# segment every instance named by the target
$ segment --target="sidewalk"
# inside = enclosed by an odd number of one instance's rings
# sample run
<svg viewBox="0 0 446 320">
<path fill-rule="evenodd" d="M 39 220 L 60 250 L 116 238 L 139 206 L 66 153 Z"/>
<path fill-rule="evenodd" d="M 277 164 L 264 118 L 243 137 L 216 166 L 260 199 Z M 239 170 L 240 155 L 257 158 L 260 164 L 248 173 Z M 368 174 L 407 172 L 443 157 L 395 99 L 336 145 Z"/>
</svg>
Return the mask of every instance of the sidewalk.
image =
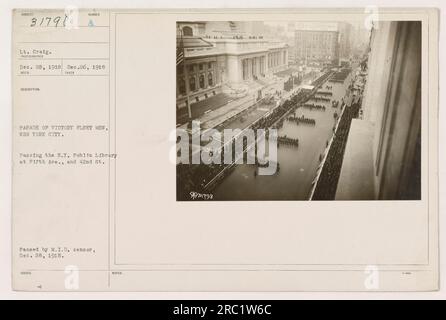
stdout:
<svg viewBox="0 0 446 320">
<path fill-rule="evenodd" d="M 244 97 L 239 99 L 234 100 L 223 106 L 204 115 L 198 119 L 201 123 L 204 129 L 214 128 L 220 124 L 226 121 L 247 109 L 252 106 L 257 102 L 255 98 L 257 94 L 256 89 L 255 92 L 251 91 Z M 279 80 L 272 84 L 263 88 L 262 90 L 264 93 L 273 91 L 278 90 L 283 90 L 283 81 Z"/>
</svg>

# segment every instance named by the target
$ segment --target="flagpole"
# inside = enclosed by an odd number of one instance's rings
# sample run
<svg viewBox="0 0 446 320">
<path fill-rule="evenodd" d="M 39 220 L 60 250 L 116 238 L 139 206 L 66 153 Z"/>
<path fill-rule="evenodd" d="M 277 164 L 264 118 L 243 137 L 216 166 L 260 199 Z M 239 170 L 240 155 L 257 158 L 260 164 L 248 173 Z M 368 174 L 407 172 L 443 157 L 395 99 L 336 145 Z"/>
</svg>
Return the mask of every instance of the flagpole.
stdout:
<svg viewBox="0 0 446 320">
<path fill-rule="evenodd" d="M 178 26 L 177 27 L 177 37 L 179 34 L 180 38 L 179 44 L 177 44 L 177 59 L 176 63 L 177 67 L 181 67 L 183 72 L 182 72 L 184 79 L 185 87 L 186 103 L 188 111 L 188 117 L 189 121 L 192 118 L 190 102 L 190 87 L 185 60 L 186 60 L 185 54 L 185 50 L 183 38 L 183 33 L 182 29 Z"/>
<path fill-rule="evenodd" d="M 190 97 L 189 93 L 190 91 L 189 80 L 187 72 L 186 63 L 186 59 L 184 47 L 183 38 L 183 32 L 181 28 L 180 29 L 181 42 L 181 47 L 183 54 L 183 73 L 185 76 L 186 82 L 185 80 L 186 86 L 186 101 L 188 110 L 188 114 L 189 120 L 193 118 L 192 117 L 190 102 Z"/>
</svg>

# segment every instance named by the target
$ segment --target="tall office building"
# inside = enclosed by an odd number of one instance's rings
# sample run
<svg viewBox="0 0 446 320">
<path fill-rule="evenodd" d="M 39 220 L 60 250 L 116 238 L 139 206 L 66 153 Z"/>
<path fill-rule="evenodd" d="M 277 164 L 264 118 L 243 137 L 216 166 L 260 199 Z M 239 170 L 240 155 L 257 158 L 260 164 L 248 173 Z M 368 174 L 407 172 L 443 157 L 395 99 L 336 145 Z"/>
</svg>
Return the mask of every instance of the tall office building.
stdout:
<svg viewBox="0 0 446 320">
<path fill-rule="evenodd" d="M 350 23 L 344 22 L 339 22 L 338 24 L 339 38 L 339 57 L 342 59 L 347 59 L 349 58 L 351 54 L 353 35 L 353 27 Z"/>
<path fill-rule="evenodd" d="M 296 60 L 315 61 L 330 61 L 337 62 L 339 58 L 338 43 L 339 31 L 311 30 L 295 30 L 295 56 Z"/>
</svg>

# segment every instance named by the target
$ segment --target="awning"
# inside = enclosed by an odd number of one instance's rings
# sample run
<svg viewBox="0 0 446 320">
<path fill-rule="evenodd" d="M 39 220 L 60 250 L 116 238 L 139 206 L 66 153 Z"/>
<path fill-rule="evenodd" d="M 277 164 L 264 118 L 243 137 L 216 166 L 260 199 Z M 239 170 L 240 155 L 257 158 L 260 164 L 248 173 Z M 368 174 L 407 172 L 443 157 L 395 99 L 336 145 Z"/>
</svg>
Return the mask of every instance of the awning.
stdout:
<svg viewBox="0 0 446 320">
<path fill-rule="evenodd" d="M 177 37 L 176 39 L 176 43 L 177 47 L 181 47 L 181 41 L 183 42 L 182 46 L 185 48 L 196 48 L 213 47 L 213 45 L 199 37 Z"/>
</svg>

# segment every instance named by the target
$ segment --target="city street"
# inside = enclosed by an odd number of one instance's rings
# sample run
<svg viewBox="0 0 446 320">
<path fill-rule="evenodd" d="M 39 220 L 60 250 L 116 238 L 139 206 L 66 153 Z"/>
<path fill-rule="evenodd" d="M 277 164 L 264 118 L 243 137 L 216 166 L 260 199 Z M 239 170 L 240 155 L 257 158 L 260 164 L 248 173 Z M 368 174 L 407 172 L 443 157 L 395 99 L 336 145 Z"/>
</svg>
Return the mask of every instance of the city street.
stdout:
<svg viewBox="0 0 446 320">
<path fill-rule="evenodd" d="M 308 118 L 315 118 L 316 126 L 301 124 L 297 125 L 291 121 L 284 121 L 283 126 L 279 131 L 279 136 L 286 136 L 299 139 L 299 147 L 281 145 L 278 150 L 278 161 L 280 165 L 280 172 L 271 176 L 255 176 L 256 165 L 236 165 L 236 169 L 214 190 L 215 200 L 307 200 L 320 162 L 318 157 L 324 153 L 327 141 L 331 138 L 333 133 L 332 129 L 335 123 L 333 116 L 335 112 L 340 113 L 340 108 L 331 108 L 331 102 L 325 102 L 326 111 L 304 109 L 299 107 L 294 114 L 299 117 L 303 115 Z M 322 87 L 323 89 L 327 84 L 333 87 L 333 100 L 340 101 L 345 93 L 346 85 L 326 82 Z"/>
</svg>

